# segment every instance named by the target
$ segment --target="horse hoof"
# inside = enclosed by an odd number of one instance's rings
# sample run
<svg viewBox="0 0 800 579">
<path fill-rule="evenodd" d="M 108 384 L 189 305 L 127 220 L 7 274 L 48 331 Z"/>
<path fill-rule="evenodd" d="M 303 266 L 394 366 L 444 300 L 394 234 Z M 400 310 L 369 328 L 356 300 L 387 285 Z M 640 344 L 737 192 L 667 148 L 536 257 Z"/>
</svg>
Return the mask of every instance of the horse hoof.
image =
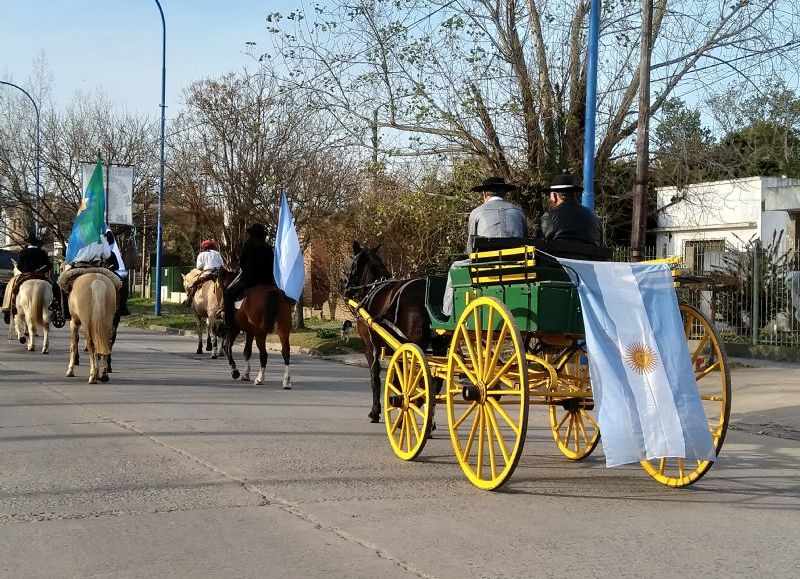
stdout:
<svg viewBox="0 0 800 579">
<path fill-rule="evenodd" d="M 66 374 L 66 377 L 73 377 L 75 376 L 74 371 L 70 370 L 68 370 Z"/>
<path fill-rule="evenodd" d="M 203 354 L 203 352 L 202 348 L 198 348 L 196 351 L 196 354 L 199 355 Z"/>
<path fill-rule="evenodd" d="M 238 379 L 240 376 L 240 372 L 237 370 L 233 370 L 231 373 L 232 378 L 234 379 Z"/>
<path fill-rule="evenodd" d="M 254 381 L 254 386 L 259 386 L 263 385 L 263 381 L 256 381 L 258 380 Z"/>
<path fill-rule="evenodd" d="M 243 375 L 239 378 L 239 379 L 244 382 L 249 382 L 249 376 Z"/>
<path fill-rule="evenodd" d="M 379 423 L 379 416 L 370 416 L 370 422 L 373 423 Z"/>
<path fill-rule="evenodd" d="M 109 366 L 107 370 L 107 373 L 113 373 L 113 371 L 111 367 Z"/>
<path fill-rule="evenodd" d="M 211 359 L 218 359 L 218 355 L 213 355 L 212 354 Z"/>
<path fill-rule="evenodd" d="M 99 378 L 100 381 L 104 383 L 108 382 L 110 378 L 109 377 L 106 373 Z"/>
<path fill-rule="evenodd" d="M 290 390 L 292 389 L 291 385 L 283 385 L 282 388 L 284 390 Z"/>
<path fill-rule="evenodd" d="M 19 343 L 21 344 L 25 344 L 27 340 L 28 339 L 24 336 L 20 336 L 22 337 L 19 337 Z"/>
<path fill-rule="evenodd" d="M 206 348 L 205 349 L 207 352 L 212 350 L 212 347 L 210 345 L 206 345 Z"/>
</svg>

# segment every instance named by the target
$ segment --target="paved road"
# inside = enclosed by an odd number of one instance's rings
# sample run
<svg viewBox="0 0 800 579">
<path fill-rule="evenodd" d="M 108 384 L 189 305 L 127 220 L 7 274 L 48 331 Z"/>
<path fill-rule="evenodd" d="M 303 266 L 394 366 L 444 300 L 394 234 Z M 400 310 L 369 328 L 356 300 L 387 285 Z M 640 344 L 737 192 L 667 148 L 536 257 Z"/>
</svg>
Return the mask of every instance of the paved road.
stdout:
<svg viewBox="0 0 800 579">
<path fill-rule="evenodd" d="M 749 368 L 735 372 L 735 423 L 719 461 L 706 478 L 690 489 L 672 490 L 659 486 L 637 467 L 604 469 L 601 451 L 578 465 L 561 458 L 550 441 L 543 409 L 534 406 L 526 451 L 510 483 L 500 493 L 481 492 L 468 485 L 454 460 L 446 433 L 441 430 L 418 462 L 405 463 L 392 457 L 381 425 L 368 424 L 369 396 L 365 369 L 299 356 L 293 366 L 294 391 L 280 390 L 280 355 L 272 355 L 266 385 L 260 388 L 230 380 L 225 362 L 195 358 L 193 343 L 183 338 L 124 330 L 115 352 L 115 372 L 107 385 L 86 385 L 86 365 L 79 366 L 78 378 L 66 380 L 66 331 L 57 331 L 49 356 L 25 353 L 18 344 L 0 341 L 0 577 L 183 577 L 456 578 L 705 576 L 710 577 L 796 577 L 800 560 L 798 395 L 800 390 L 794 367 Z"/>
</svg>

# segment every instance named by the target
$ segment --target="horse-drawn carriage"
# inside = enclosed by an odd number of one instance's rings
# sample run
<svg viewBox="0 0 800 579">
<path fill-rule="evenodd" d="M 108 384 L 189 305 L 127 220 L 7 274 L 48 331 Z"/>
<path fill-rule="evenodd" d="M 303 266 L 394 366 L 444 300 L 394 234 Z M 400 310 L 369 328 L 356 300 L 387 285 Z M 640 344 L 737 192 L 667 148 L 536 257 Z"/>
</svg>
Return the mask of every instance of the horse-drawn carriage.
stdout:
<svg viewBox="0 0 800 579">
<path fill-rule="evenodd" d="M 389 360 L 383 390 L 383 415 L 391 448 L 400 459 L 411 460 L 420 455 L 430 435 L 435 404 L 445 403 L 450 436 L 457 460 L 470 482 L 483 489 L 494 489 L 509 480 L 523 452 L 531 404 L 547 406 L 552 436 L 560 452 L 570 460 L 583 460 L 595 450 L 601 435 L 595 414 L 581 304 L 577 290 L 564 268 L 531 245 L 507 248 L 479 248 L 465 265 L 454 267 L 450 272 L 454 295 L 453 315 L 445 318 L 440 311 L 446 278 L 434 276 L 425 279 L 425 304 L 432 334 L 450 345 L 434 354 L 407 340 L 387 318 L 369 313 L 365 300 L 347 302 L 356 317 L 370 328 L 393 352 Z M 712 324 L 698 309 L 681 303 L 680 314 L 704 413 L 717 455 L 723 443 L 730 413 L 730 377 L 724 350 Z M 676 458 L 663 458 L 641 462 L 646 473 L 665 486 L 680 487 L 694 483 L 711 468 L 713 461 Z M 672 268 L 676 288 L 683 282 L 680 269 Z"/>
</svg>

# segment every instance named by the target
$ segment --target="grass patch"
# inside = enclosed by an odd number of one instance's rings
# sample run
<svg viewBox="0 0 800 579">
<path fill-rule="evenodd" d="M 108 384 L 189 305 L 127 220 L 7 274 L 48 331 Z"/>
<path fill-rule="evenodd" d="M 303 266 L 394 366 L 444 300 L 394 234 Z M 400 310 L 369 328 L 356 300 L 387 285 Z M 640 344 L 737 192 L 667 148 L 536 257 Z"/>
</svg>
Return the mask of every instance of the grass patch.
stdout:
<svg viewBox="0 0 800 579">
<path fill-rule="evenodd" d="M 344 341 L 340 339 L 341 322 L 335 321 L 324 321 L 313 317 L 305 321 L 307 327 L 300 330 L 293 331 L 290 335 L 290 345 L 315 350 L 324 355 L 333 355 L 357 352 L 363 352 L 363 345 L 359 338 L 351 338 Z M 128 301 L 128 305 L 131 315 L 123 318 L 126 323 L 135 328 L 146 329 L 151 325 L 155 325 L 186 330 L 196 330 L 196 320 L 188 308 L 180 304 L 162 303 L 162 316 L 158 317 L 153 315 L 154 307 L 154 301 L 142 298 L 133 298 Z M 276 335 L 272 334 L 268 336 L 268 342 L 275 343 L 279 341 Z"/>
</svg>

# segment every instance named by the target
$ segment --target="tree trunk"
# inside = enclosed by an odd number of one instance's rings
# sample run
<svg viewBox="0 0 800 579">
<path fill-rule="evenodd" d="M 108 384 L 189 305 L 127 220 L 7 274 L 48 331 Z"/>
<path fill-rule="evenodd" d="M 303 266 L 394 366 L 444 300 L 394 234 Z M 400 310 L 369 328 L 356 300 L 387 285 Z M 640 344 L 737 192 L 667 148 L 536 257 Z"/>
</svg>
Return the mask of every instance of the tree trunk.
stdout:
<svg viewBox="0 0 800 579">
<path fill-rule="evenodd" d="M 293 329 L 298 330 L 302 329 L 306 326 L 304 324 L 303 303 L 303 299 L 304 295 L 302 293 L 299 299 L 295 306 L 293 314 Z"/>
<path fill-rule="evenodd" d="M 647 216 L 647 200 L 649 173 L 649 127 L 650 105 L 650 73 L 652 38 L 652 27 L 653 9 L 652 0 L 643 0 L 642 13 L 642 20 L 639 95 L 639 103 L 637 137 L 636 179 L 633 199 L 631 235 L 632 261 L 640 261 L 644 260 L 645 227 Z"/>
</svg>

